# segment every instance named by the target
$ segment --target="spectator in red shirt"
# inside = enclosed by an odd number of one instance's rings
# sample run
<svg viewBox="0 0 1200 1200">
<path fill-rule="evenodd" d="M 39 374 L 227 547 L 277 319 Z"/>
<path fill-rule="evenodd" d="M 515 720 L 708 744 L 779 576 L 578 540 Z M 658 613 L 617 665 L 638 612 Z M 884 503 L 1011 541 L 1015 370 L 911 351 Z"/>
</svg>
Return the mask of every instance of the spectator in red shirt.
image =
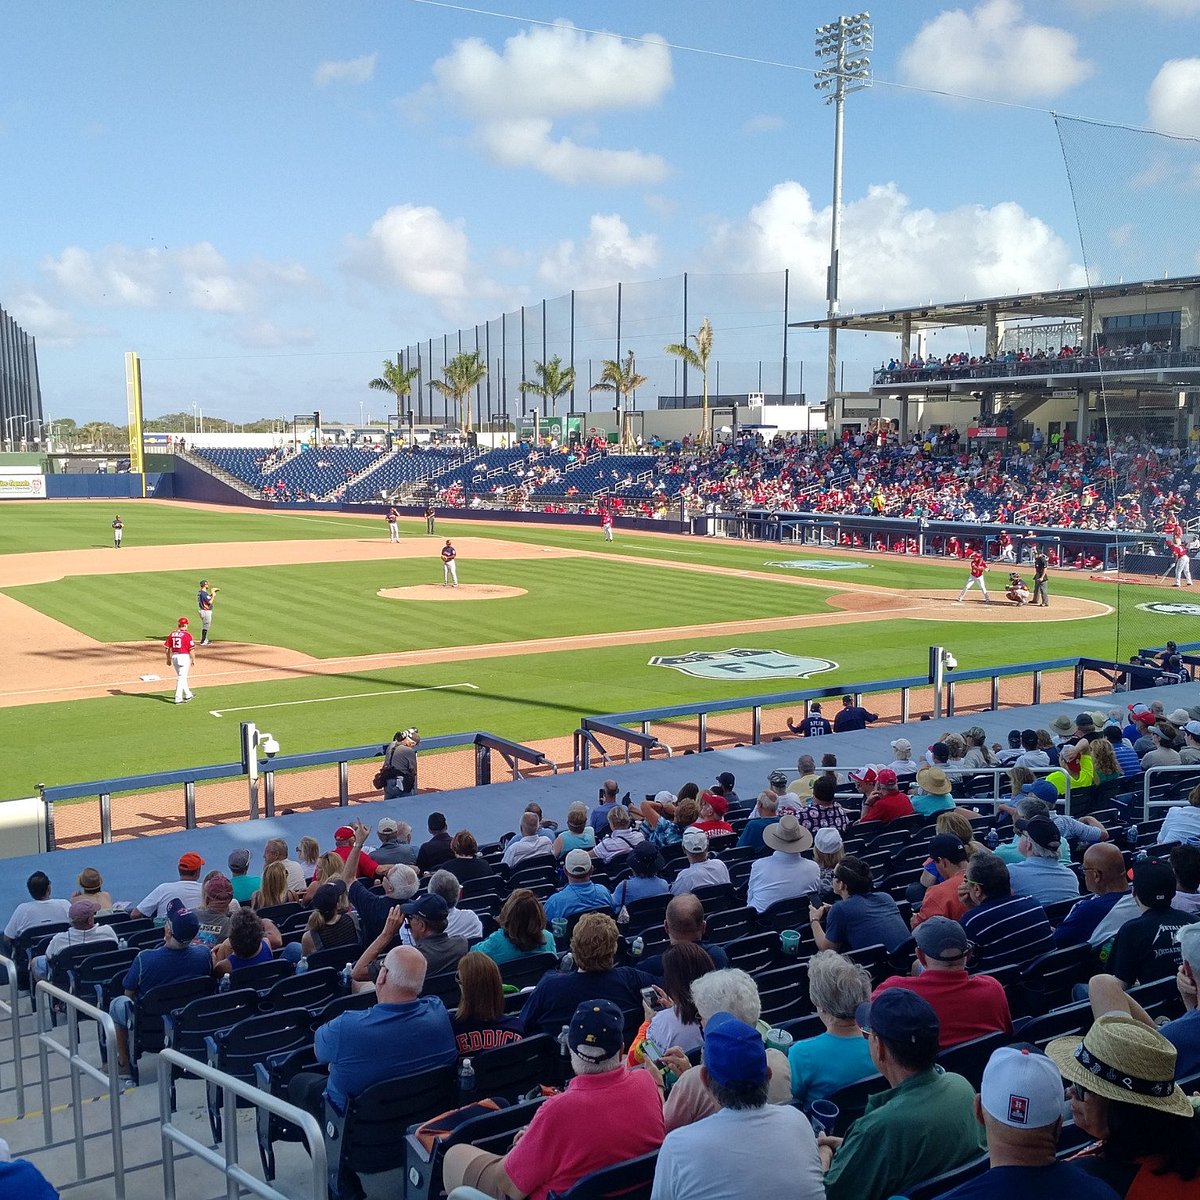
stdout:
<svg viewBox="0 0 1200 1200">
<path fill-rule="evenodd" d="M 706 790 L 700 797 L 700 816 L 695 825 L 710 835 L 717 834 L 734 833 L 733 827 L 724 819 L 728 809 L 728 802 L 724 796 Z"/>
<path fill-rule="evenodd" d="M 386 874 L 390 869 L 390 865 L 380 865 L 371 856 L 360 852 L 357 867 L 356 877 L 370 881 Z M 345 863 L 348 859 L 355 843 L 355 830 L 348 826 L 341 826 L 334 833 L 335 844 L 334 851 Z"/>
<path fill-rule="evenodd" d="M 914 811 L 908 797 L 898 790 L 898 782 L 896 772 L 885 766 L 876 772 L 876 791 L 869 797 L 860 817 L 860 821 L 875 821 L 890 822 L 906 816 L 912 816 Z"/>
</svg>

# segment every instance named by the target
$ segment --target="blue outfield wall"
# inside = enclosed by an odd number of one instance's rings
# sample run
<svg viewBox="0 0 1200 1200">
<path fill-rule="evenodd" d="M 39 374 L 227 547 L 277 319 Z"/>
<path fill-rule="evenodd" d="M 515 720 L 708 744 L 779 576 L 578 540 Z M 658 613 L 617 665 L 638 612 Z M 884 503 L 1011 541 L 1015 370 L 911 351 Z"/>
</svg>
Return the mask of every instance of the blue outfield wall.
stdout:
<svg viewBox="0 0 1200 1200">
<path fill-rule="evenodd" d="M 103 498 L 142 498 L 142 484 L 140 475 L 130 473 L 112 474 L 98 474 L 53 474 L 45 476 L 46 494 L 47 499 Z M 156 498 L 175 498 L 170 473 L 146 473 L 146 496 Z"/>
</svg>

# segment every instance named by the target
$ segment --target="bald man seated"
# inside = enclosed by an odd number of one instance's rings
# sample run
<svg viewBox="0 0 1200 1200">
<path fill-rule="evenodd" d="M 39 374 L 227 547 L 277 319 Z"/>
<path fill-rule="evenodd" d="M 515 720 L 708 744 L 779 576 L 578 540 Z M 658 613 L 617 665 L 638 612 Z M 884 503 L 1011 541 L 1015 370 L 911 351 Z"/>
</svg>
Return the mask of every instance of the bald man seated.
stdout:
<svg viewBox="0 0 1200 1200">
<path fill-rule="evenodd" d="M 1130 889 L 1121 851 L 1109 841 L 1089 846 L 1083 857 L 1084 882 L 1089 895 L 1075 904 L 1053 935 L 1056 946 L 1063 947 L 1088 943 L 1101 922 L 1109 915 L 1116 904 Z"/>
</svg>

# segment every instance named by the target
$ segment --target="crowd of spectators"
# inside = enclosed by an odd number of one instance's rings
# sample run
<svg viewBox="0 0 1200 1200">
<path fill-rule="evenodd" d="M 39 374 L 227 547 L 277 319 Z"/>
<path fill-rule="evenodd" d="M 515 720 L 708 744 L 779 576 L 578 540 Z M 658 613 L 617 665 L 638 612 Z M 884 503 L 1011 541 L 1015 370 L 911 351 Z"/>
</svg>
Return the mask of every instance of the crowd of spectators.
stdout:
<svg viewBox="0 0 1200 1200">
<path fill-rule="evenodd" d="M 587 1172 L 656 1150 L 655 1197 L 723 1196 L 785 1186 L 789 1195 L 882 1199 L 944 1172 L 964 1171 L 962 1196 L 1011 1195 L 1018 1168 L 1081 1196 L 1140 1195 L 1148 1183 L 1180 1196 L 1200 1180 L 1200 1120 L 1175 1080 L 1200 1081 L 1200 785 L 1141 843 L 1110 804 L 1156 753 L 1200 765 L 1200 711 L 1133 705 L 1126 712 L 1079 713 L 993 742 L 979 726 L 947 731 L 923 750 L 896 738 L 893 761 L 848 772 L 801 754 L 795 779 L 775 771 L 744 800 L 731 774 L 636 802 L 609 779 L 597 805 L 570 804 L 561 828 L 532 804 L 502 843 L 487 848 L 434 812 L 419 846 L 408 824 L 390 817 L 333 829 L 326 850 L 316 838 L 233 849 L 221 870 L 188 851 L 165 881 L 137 900 L 89 867 L 62 900 L 39 870 L 4 928 L 4 952 L 30 951 L 39 930 L 53 931 L 27 964 L 36 977 L 56 978 L 63 957 L 112 949 L 125 919 L 158 922 L 110 1000 L 119 1070 L 136 1079 L 129 1029 L 140 1002 L 156 986 L 226 974 L 232 985 L 275 962 L 304 974 L 322 954 L 346 960 L 345 987 L 369 1003 L 317 1026 L 314 1065 L 290 1081 L 289 1098 L 319 1116 L 380 1082 L 457 1064 L 542 1033 L 560 1038 L 569 1075 L 505 1155 L 459 1146 L 446 1160 L 446 1178 L 507 1198 L 567 1189 Z M 972 772 L 1007 769 L 1012 795 L 992 815 L 967 808 Z M 1073 954 L 1064 1010 L 1055 1009 L 1037 983 L 1056 955 Z M 1075 1086 L 1071 1147 L 1087 1149 L 1061 1164 L 1062 1080 Z M 509 1004 L 503 986 L 513 970 L 532 970 Z M 1037 1022 L 1053 1018 L 1061 1038 L 1036 1039 Z M 992 1037 L 980 1062 L 956 1053 Z M 839 1124 L 823 1106 L 832 1100 L 851 1109 Z M 610 1115 L 622 1137 L 599 1136 Z M 1069 787 L 1072 816 L 1059 811 Z"/>
</svg>

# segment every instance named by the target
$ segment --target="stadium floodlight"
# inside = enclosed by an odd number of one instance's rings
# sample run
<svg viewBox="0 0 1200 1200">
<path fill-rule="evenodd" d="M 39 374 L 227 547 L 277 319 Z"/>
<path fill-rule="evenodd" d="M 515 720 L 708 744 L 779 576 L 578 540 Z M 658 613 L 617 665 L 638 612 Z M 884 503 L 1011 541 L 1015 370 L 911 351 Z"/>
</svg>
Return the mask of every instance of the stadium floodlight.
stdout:
<svg viewBox="0 0 1200 1200">
<path fill-rule="evenodd" d="M 831 247 L 827 281 L 828 319 L 827 402 L 831 401 L 836 390 L 837 360 L 837 332 L 836 319 L 839 313 L 839 273 L 844 105 L 846 95 L 869 87 L 871 83 L 871 61 L 864 52 L 873 50 L 873 33 L 869 12 L 864 11 L 818 27 L 815 47 L 816 55 L 824 65 L 816 72 L 814 86 L 835 109 L 834 183 L 831 210 Z"/>
</svg>

